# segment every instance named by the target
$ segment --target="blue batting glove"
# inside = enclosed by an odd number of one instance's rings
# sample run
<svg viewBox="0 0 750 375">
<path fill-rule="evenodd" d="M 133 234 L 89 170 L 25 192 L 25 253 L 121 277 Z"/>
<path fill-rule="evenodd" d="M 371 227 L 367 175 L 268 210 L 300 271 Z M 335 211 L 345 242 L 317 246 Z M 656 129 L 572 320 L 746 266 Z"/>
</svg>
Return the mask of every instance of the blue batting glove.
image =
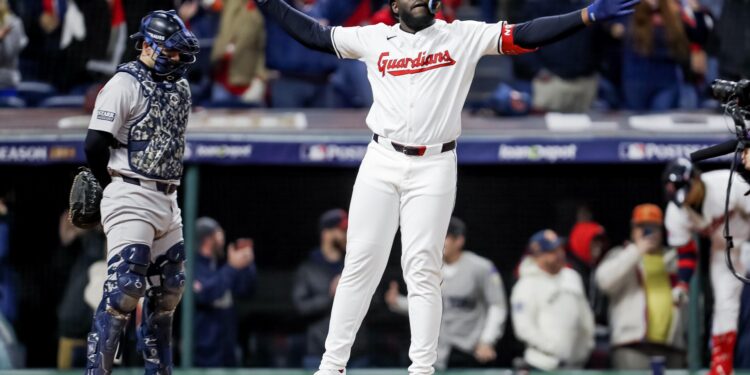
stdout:
<svg viewBox="0 0 750 375">
<path fill-rule="evenodd" d="M 622 16 L 628 15 L 634 12 L 634 8 L 641 0 L 595 0 L 592 4 L 587 7 L 588 17 L 591 22 L 599 22 Z"/>
</svg>

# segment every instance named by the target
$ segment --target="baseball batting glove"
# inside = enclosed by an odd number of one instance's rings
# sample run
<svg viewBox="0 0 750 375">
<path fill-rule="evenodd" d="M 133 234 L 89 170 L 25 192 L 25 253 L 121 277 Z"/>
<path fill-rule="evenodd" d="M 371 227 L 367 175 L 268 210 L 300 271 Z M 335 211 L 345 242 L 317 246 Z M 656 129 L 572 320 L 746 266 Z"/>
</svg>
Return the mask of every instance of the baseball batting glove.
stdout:
<svg viewBox="0 0 750 375">
<path fill-rule="evenodd" d="M 94 176 L 88 168 L 82 167 L 79 172 L 74 178 L 70 193 L 69 202 L 69 219 L 74 226 L 85 229 L 94 227 L 100 224 L 101 219 L 100 206 L 103 190 Z"/>
<path fill-rule="evenodd" d="M 634 8 L 641 0 L 596 0 L 586 8 L 590 22 L 602 22 L 614 18 L 631 14 L 634 12 Z"/>
<path fill-rule="evenodd" d="M 689 302 L 689 289 L 688 285 L 683 282 L 681 282 L 672 289 L 673 304 L 676 306 L 683 306 Z"/>
</svg>

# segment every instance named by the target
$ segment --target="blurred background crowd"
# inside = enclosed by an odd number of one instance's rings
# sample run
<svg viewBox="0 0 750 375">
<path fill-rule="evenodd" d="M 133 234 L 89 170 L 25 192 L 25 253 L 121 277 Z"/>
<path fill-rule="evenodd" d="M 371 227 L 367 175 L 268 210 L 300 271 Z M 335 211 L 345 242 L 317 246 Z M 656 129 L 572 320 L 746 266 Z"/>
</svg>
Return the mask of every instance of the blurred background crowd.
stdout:
<svg viewBox="0 0 750 375">
<path fill-rule="evenodd" d="M 368 108 L 373 99 L 362 63 L 344 60 L 306 49 L 284 33 L 278 24 L 266 19 L 251 0 L 1 0 L 0 5 L 0 106 L 23 107 L 64 107 L 91 106 L 97 92 L 119 63 L 133 59 L 137 52 L 127 37 L 137 31 L 141 16 L 150 10 L 175 8 L 199 39 L 203 50 L 189 76 L 196 104 L 212 107 L 333 108 Z M 750 74 L 750 26 L 747 22 L 750 12 L 747 0 L 647 0 L 637 7 L 634 17 L 596 26 L 536 53 L 512 58 L 486 58 L 480 64 L 466 107 L 503 115 L 518 115 L 543 111 L 578 112 L 615 109 L 644 110 L 693 109 L 716 105 L 707 96 L 707 83 L 718 77 L 732 80 Z M 587 6 L 588 0 L 445 0 L 440 18 L 495 22 L 502 19 L 514 23 L 538 17 L 572 11 Z M 298 9 L 326 24 L 348 26 L 395 22 L 385 0 L 293 0 Z"/>
<path fill-rule="evenodd" d="M 663 357 L 668 369 L 687 367 L 689 330 L 703 333 L 712 311 L 706 306 L 705 322 L 688 323 L 688 292 L 677 280 L 687 263 L 681 249 L 666 247 L 665 214 L 658 199 L 656 204 L 644 202 L 628 208 L 626 217 L 613 217 L 614 210 L 598 208 L 615 227 L 607 228 L 595 218 L 593 207 L 582 201 L 558 203 L 537 217 L 530 215 L 526 228 L 538 221 L 561 230 L 540 228 L 531 234 L 516 233 L 497 244 L 480 231 L 516 230 L 506 221 L 470 223 L 453 216 L 445 240 L 443 275 L 443 313 L 437 369 L 497 367 L 546 370 L 587 368 L 628 370 L 650 368 L 654 356 Z M 333 299 L 346 252 L 347 212 L 339 207 L 318 212 L 286 212 L 300 217 L 283 222 L 258 216 L 245 223 L 247 212 L 217 211 L 209 203 L 204 211 L 220 213 L 235 228 L 230 235 L 218 220 L 205 216 L 196 220 L 192 289 L 194 300 L 192 363 L 198 367 L 282 367 L 316 368 L 323 353 Z M 0 290 L 0 359 L 4 366 L 73 368 L 85 366 L 86 339 L 106 274 L 106 240 L 100 228 L 84 230 L 71 226 L 64 211 L 57 219 L 56 248 L 45 250 L 10 230 L 19 214 L 9 210 L 15 197 L 7 195 L 0 202 Z M 399 271 L 398 235 L 389 264 L 352 352 L 351 368 L 404 366 L 408 361 L 409 334 L 405 285 Z M 740 330 L 735 362 L 738 369 L 748 368 L 747 312 L 750 308 L 750 295 L 743 294 Z M 119 365 L 140 366 L 143 360 L 133 344 L 136 319 L 131 320 Z M 269 237 L 294 236 L 307 246 L 301 249 L 265 248 L 247 234 L 256 233 L 261 243 L 273 243 Z M 692 285 L 701 304 L 711 306 L 711 292 L 705 285 L 706 265 L 695 274 L 704 274 Z M 706 237 L 698 236 L 702 251 L 690 253 L 688 269 L 708 260 Z M 313 224 L 297 235 L 287 232 L 301 223 Z M 257 220 L 276 228 L 265 234 Z M 174 346 L 178 360 L 184 356 L 179 345 Z M 707 360 L 708 351 L 698 355 L 698 362 Z M 513 221 L 513 212 L 497 213 Z M 179 326 L 185 302 L 176 314 Z M 709 334 L 700 346 L 710 348 Z M 175 330 L 175 342 L 180 343 L 180 330 Z M 50 225 L 39 227 L 46 234 Z"/>
</svg>

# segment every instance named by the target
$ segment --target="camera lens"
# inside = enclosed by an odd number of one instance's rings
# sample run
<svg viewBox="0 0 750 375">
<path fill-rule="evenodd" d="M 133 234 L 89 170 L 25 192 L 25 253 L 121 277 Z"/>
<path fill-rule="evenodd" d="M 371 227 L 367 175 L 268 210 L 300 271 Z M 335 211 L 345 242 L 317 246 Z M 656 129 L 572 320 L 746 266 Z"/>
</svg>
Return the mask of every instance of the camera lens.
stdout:
<svg viewBox="0 0 750 375">
<path fill-rule="evenodd" d="M 750 104 L 750 80 L 742 80 L 737 82 L 722 80 L 715 80 L 712 86 L 713 93 L 715 98 L 723 102 L 726 102 L 734 97 L 738 99 L 740 106 Z"/>
<path fill-rule="evenodd" d="M 713 93 L 715 98 L 721 101 L 725 101 L 729 99 L 735 92 L 737 87 L 737 83 L 729 81 L 721 80 L 715 80 L 712 86 Z"/>
</svg>

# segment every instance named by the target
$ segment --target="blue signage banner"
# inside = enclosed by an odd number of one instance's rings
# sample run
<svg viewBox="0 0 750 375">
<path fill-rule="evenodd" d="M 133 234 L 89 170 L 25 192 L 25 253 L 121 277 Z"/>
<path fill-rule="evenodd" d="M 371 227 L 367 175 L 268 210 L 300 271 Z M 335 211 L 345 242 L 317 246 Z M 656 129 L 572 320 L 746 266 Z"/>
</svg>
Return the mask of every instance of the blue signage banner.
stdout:
<svg viewBox="0 0 750 375">
<path fill-rule="evenodd" d="M 458 140 L 458 163 L 467 165 L 490 164 L 648 163 L 661 163 L 679 157 L 685 157 L 694 151 L 722 141 L 721 139 L 659 139 L 593 138 L 556 140 L 540 139 L 485 140 L 471 138 Z M 362 142 L 282 141 L 259 141 L 205 140 L 188 138 L 184 160 L 189 163 L 229 165 L 316 165 L 352 167 L 360 163 L 367 149 L 366 137 Z M 34 165 L 68 163 L 81 164 L 85 162 L 83 143 L 79 141 L 0 141 L 0 164 L 22 164 Z M 729 161 L 728 156 L 716 161 Z"/>
</svg>

